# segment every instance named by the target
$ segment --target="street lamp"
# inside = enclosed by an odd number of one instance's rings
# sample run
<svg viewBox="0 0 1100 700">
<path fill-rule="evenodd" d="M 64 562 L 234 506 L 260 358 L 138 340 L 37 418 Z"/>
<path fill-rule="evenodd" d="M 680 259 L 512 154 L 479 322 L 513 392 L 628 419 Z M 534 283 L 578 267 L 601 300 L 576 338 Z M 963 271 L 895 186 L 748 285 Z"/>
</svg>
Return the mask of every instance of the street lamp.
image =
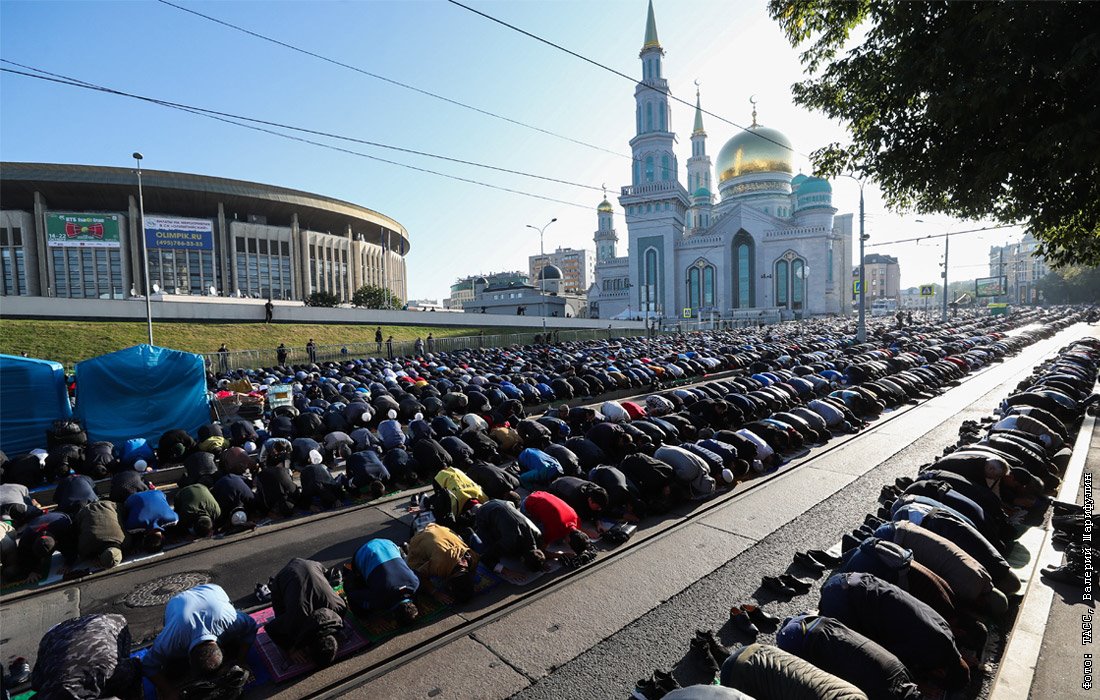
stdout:
<svg viewBox="0 0 1100 700">
<path fill-rule="evenodd" d="M 149 261 L 145 229 L 142 181 L 141 172 L 141 162 L 143 155 L 139 152 L 133 152 L 132 157 L 136 160 L 139 201 L 140 223 L 139 227 L 143 264 L 144 291 L 147 323 L 148 341 L 149 345 L 153 345 L 153 329 L 151 315 L 151 290 L 149 278 Z"/>
<path fill-rule="evenodd" d="M 945 246 L 942 276 L 943 282 L 943 296 L 941 322 L 946 323 L 948 318 L 948 264 L 949 242 L 950 231 L 948 229 L 950 225 L 944 225 L 944 236 Z M 916 223 L 926 224 L 931 223 L 920 219 L 915 219 Z"/>
<path fill-rule="evenodd" d="M 540 257 L 545 257 L 544 244 L 544 231 L 553 223 L 557 221 L 556 216 L 540 228 L 529 224 L 525 227 L 538 231 L 540 236 Z M 545 297 L 545 277 L 539 270 L 541 279 L 539 281 L 540 293 Z M 542 308 L 545 316 L 545 300 L 543 300 Z M 544 258 L 543 263 L 543 269 L 548 263 Z"/>
<path fill-rule="evenodd" d="M 860 190 L 859 213 L 859 240 L 860 244 L 859 257 L 859 301 L 857 339 L 861 343 L 866 342 L 866 319 L 865 296 L 865 241 L 870 237 L 865 234 L 865 216 L 864 181 L 850 174 L 840 174 L 840 176 L 847 177 L 857 182 Z"/>
</svg>

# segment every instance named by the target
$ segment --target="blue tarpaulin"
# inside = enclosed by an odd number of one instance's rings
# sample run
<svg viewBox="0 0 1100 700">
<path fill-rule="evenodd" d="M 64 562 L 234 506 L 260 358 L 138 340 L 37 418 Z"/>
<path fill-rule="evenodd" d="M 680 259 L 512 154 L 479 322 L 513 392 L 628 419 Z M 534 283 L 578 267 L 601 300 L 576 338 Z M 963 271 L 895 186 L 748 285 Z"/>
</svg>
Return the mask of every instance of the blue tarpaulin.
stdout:
<svg viewBox="0 0 1100 700">
<path fill-rule="evenodd" d="M 46 432 L 55 420 L 69 418 L 71 410 L 67 394 L 63 365 L 55 362 L 0 354 L 0 449 L 10 457 L 33 449 L 46 447 Z"/>
<path fill-rule="evenodd" d="M 92 441 L 105 440 L 119 445 L 131 438 L 144 438 L 154 447 L 164 433 L 172 429 L 183 429 L 195 436 L 199 427 L 210 421 L 203 359 L 200 355 L 143 344 L 78 363 L 76 367 L 77 388 L 76 414 Z"/>
</svg>

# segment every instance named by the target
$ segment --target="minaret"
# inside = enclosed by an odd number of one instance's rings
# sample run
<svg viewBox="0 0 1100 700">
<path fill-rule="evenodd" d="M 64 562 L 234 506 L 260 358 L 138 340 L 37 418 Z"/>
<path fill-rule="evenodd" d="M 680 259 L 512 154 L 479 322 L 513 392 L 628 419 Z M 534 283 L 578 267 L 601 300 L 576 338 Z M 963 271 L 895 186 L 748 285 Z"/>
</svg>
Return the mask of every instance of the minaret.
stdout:
<svg viewBox="0 0 1100 700">
<path fill-rule="evenodd" d="M 689 228 L 698 229 L 710 226 L 710 208 L 713 202 L 713 196 L 711 192 L 711 161 L 706 152 L 706 134 L 703 125 L 700 94 L 697 81 L 697 99 L 693 131 L 691 137 L 692 154 L 687 163 L 688 190 L 692 203 L 689 219 Z"/>
<path fill-rule="evenodd" d="M 630 142 L 635 160 L 632 182 L 635 186 L 650 183 L 677 180 L 678 174 L 674 148 L 676 136 L 671 132 L 668 84 L 662 74 L 662 59 L 665 53 L 658 40 L 652 0 L 649 3 L 644 43 L 639 55 L 642 61 L 643 75 L 635 90 L 636 108 L 636 135 Z"/>
<path fill-rule="evenodd" d="M 607 200 L 605 188 L 603 201 L 597 207 L 598 228 L 593 238 L 596 244 L 596 263 L 598 264 L 609 261 L 615 258 L 617 254 L 616 248 L 618 237 L 613 225 L 613 205 Z"/>
</svg>

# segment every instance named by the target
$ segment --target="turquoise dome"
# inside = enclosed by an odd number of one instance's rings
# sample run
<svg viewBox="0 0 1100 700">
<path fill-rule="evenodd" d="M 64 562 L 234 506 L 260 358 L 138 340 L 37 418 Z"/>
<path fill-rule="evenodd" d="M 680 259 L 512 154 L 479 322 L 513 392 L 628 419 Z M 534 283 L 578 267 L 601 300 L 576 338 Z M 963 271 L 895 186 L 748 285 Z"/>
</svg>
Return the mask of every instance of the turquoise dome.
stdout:
<svg viewBox="0 0 1100 700">
<path fill-rule="evenodd" d="M 693 196 L 697 198 L 708 198 L 711 196 L 711 192 L 705 187 L 700 187 L 694 192 Z"/>
<path fill-rule="evenodd" d="M 827 193 L 831 194 L 832 190 L 831 186 L 828 181 L 822 178 L 814 177 L 806 177 L 798 186 L 798 195 L 802 195 L 818 193 Z M 792 179 L 792 186 L 794 186 L 794 182 Z"/>
<path fill-rule="evenodd" d="M 792 189 L 796 189 L 804 182 L 808 179 L 806 175 L 800 173 L 793 178 L 792 177 L 791 183 Z"/>
</svg>

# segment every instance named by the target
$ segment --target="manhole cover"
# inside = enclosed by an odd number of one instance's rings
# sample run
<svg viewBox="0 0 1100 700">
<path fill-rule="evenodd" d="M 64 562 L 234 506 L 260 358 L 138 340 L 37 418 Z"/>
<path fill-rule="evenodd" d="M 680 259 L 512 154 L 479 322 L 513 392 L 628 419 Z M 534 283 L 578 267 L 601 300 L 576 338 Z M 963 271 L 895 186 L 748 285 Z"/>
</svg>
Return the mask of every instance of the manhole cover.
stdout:
<svg viewBox="0 0 1100 700">
<path fill-rule="evenodd" d="M 155 579 L 139 585 L 123 599 L 124 604 L 133 607 L 149 607 L 165 604 L 174 594 L 207 583 L 212 579 L 209 574 L 201 572 L 184 572 Z"/>
</svg>

